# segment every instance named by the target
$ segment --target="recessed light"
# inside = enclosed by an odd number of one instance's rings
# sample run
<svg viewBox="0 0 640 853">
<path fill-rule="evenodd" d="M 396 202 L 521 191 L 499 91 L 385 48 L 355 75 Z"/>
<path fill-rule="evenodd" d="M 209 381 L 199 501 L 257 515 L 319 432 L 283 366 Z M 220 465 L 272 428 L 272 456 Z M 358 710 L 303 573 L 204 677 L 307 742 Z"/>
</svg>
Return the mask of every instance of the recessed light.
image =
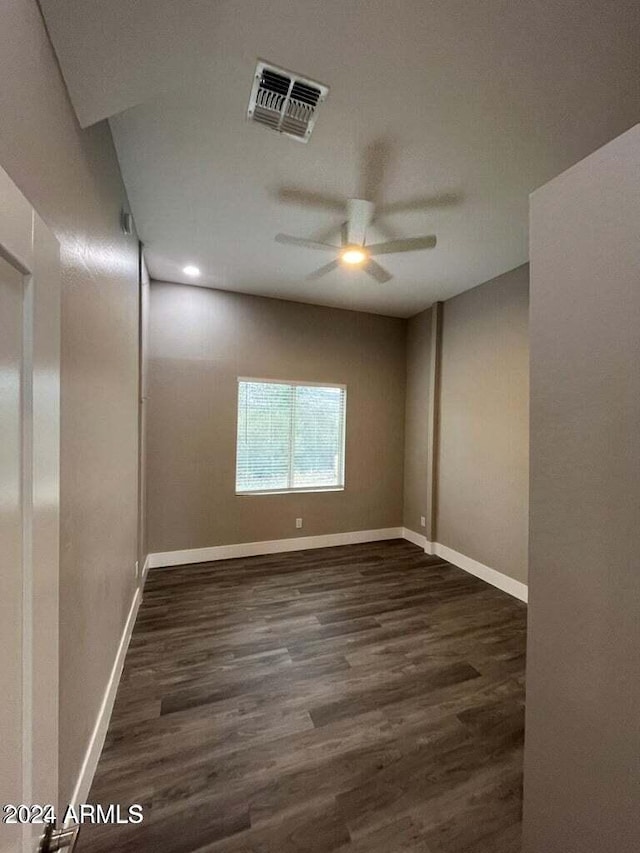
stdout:
<svg viewBox="0 0 640 853">
<path fill-rule="evenodd" d="M 341 258 L 344 263 L 351 265 L 355 265 L 362 264 L 366 259 L 367 261 L 368 254 L 364 249 L 357 247 L 350 247 L 341 253 Z"/>
<path fill-rule="evenodd" d="M 197 266 L 193 265 L 188 265 L 183 268 L 183 273 L 188 276 L 193 277 L 198 277 L 200 274 L 200 270 Z"/>
</svg>

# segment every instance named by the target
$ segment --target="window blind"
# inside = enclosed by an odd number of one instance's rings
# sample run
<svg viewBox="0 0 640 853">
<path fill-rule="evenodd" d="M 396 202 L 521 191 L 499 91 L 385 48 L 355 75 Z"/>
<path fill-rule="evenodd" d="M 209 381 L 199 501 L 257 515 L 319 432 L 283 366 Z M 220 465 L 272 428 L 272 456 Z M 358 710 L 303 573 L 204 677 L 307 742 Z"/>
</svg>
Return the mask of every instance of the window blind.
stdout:
<svg viewBox="0 0 640 853">
<path fill-rule="evenodd" d="M 341 488 L 344 484 L 344 440 L 346 388 L 338 386 L 309 385 L 251 380 L 238 380 L 238 407 L 236 492 L 285 491 L 331 488 Z"/>
</svg>

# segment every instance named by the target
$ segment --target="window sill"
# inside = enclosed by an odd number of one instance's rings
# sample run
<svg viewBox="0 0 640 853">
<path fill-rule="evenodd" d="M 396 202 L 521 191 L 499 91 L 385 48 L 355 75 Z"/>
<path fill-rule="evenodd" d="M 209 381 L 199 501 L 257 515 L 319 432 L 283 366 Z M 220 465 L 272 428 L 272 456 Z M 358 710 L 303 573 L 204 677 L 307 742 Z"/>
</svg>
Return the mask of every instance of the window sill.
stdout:
<svg viewBox="0 0 640 853">
<path fill-rule="evenodd" d="M 320 493 L 331 492 L 338 492 L 346 490 L 344 486 L 331 486 L 327 487 L 306 488 L 290 489 L 273 490 L 257 491 L 249 491 L 235 492 L 236 496 L 259 496 L 272 495 L 295 494 Z"/>
</svg>

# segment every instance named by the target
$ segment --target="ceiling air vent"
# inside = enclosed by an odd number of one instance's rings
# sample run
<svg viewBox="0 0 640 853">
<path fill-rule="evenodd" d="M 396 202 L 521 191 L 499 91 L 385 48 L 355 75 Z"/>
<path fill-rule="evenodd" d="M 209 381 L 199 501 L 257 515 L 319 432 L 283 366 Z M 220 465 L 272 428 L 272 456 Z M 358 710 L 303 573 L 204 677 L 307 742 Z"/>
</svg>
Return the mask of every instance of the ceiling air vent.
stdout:
<svg viewBox="0 0 640 853">
<path fill-rule="evenodd" d="M 318 108 L 328 94 L 328 87 L 259 60 L 257 65 L 248 110 L 248 118 L 302 142 L 308 141 L 317 117 Z"/>
</svg>

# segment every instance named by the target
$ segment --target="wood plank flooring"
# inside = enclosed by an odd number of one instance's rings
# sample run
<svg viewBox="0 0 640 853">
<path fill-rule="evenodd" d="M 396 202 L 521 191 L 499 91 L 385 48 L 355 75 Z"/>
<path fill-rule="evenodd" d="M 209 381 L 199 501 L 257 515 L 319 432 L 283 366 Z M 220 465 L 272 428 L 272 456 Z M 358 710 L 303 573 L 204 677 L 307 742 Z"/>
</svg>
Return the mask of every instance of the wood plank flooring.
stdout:
<svg viewBox="0 0 640 853">
<path fill-rule="evenodd" d="M 97 803 L 144 804 L 144 823 L 138 826 L 84 826 L 78 847 L 83 853 L 376 853 L 518 853 L 520 836 L 526 606 L 402 539 L 151 571 L 147 582 L 106 741 L 89 800 Z"/>
</svg>

